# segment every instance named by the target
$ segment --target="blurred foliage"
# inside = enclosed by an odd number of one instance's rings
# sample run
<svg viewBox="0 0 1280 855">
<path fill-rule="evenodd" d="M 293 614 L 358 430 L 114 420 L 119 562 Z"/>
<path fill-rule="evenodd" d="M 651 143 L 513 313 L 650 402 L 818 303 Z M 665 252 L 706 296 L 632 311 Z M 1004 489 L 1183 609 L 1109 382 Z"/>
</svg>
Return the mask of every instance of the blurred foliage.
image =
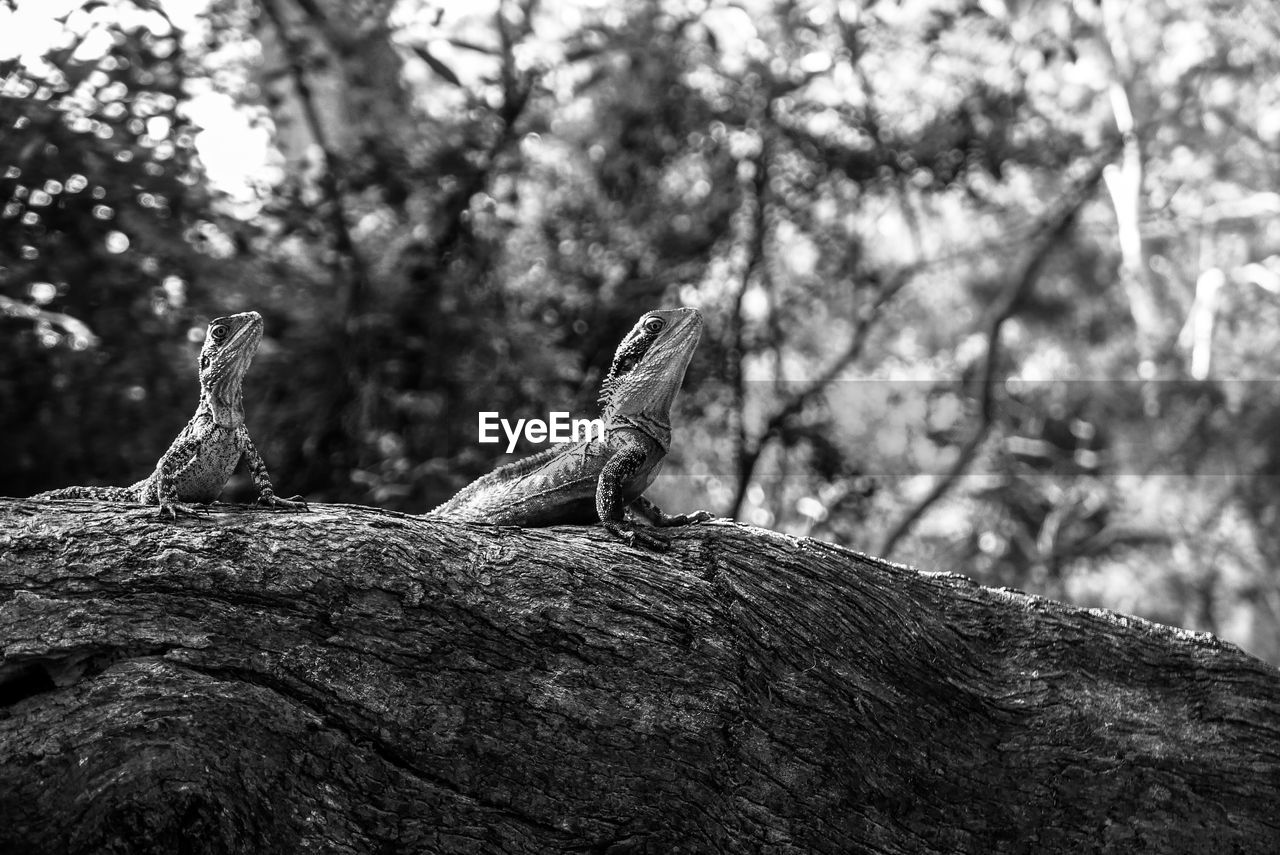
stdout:
<svg viewBox="0 0 1280 855">
<path fill-rule="evenodd" d="M 174 423 L 166 417 L 191 401 L 182 309 L 188 300 L 204 299 L 194 281 L 205 263 L 189 231 L 210 197 L 200 180 L 190 123 L 180 111 L 187 61 L 180 41 L 162 15 L 141 10 L 127 22 L 101 8 L 74 13 L 61 40 L 30 66 L 11 58 L 0 62 L 0 129 L 0 315 L 5 353 L 0 362 L 0 428 L 7 439 L 2 481 L 18 494 L 53 482 L 111 477 L 132 470 L 174 435 Z"/>
<path fill-rule="evenodd" d="M 946 0 L 571 3 L 288 0 L 216 0 L 182 32 L 153 0 L 90 0 L 65 15 L 59 41 L 1 61 L 0 156 L 0 419 L 10 452 L 0 462 L 0 492 L 19 494 L 72 483 L 129 483 L 144 474 L 195 406 L 194 339 L 210 316 L 253 307 L 268 318 L 268 338 L 246 383 L 248 422 L 282 492 L 423 511 L 501 460 L 501 449 L 475 443 L 476 413 L 593 415 L 598 382 L 620 338 L 643 310 L 675 302 L 701 308 L 709 323 L 679 404 L 677 442 L 654 497 L 943 569 L 1220 634 L 1280 661 L 1280 403 L 1275 392 L 1280 321 L 1280 197 L 1275 193 L 1280 147 L 1280 16 L 1266 0 L 1034 3 Z M 270 142 L 227 179 L 225 147 Z M 230 103 L 216 126 L 195 127 L 196 103 Z"/>
</svg>

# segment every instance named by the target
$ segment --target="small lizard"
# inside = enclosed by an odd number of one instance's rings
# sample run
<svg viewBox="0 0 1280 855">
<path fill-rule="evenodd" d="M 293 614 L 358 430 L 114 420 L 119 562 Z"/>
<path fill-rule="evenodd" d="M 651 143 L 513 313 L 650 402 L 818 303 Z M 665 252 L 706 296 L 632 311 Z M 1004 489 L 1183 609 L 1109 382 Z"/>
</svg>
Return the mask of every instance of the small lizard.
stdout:
<svg viewBox="0 0 1280 855">
<path fill-rule="evenodd" d="M 245 426 L 241 383 L 262 339 L 264 324 L 262 317 L 254 311 L 214 319 L 209 326 L 199 359 L 200 400 L 196 412 L 160 459 L 151 475 L 129 487 L 67 487 L 38 494 L 32 498 L 84 498 L 160 505 L 160 518 L 197 513 L 186 502 L 208 503 L 217 499 L 243 456 L 246 461 L 260 493 L 258 501 L 273 507 L 307 510 L 306 503 L 296 496 L 289 501 L 275 496 L 266 467 Z"/>
<path fill-rule="evenodd" d="M 680 526 L 713 518 L 707 510 L 669 516 L 641 495 L 654 480 L 672 443 L 671 408 L 701 334 L 702 318 L 694 308 L 646 312 L 620 344 L 600 392 L 605 431 L 603 439 L 593 439 L 562 448 L 554 448 L 498 468 L 471 483 L 425 516 L 482 523 L 533 527 L 600 522 L 617 537 L 656 549 L 665 548 L 661 540 L 644 528 L 628 523 L 625 511 L 629 508 L 657 527 Z"/>
</svg>

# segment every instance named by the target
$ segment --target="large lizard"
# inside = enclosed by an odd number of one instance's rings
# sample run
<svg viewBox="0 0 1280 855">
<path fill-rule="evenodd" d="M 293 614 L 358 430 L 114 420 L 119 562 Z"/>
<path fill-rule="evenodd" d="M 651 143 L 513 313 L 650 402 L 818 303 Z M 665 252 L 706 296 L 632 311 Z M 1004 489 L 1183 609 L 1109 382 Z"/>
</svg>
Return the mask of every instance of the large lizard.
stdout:
<svg viewBox="0 0 1280 855">
<path fill-rule="evenodd" d="M 631 509 L 657 527 L 680 526 L 713 518 L 707 510 L 669 516 L 641 495 L 654 480 L 672 441 L 671 409 L 700 336 L 703 321 L 695 308 L 652 311 L 642 316 L 618 348 L 600 392 L 605 437 L 549 450 L 498 468 L 471 483 L 425 516 L 483 523 L 533 527 L 600 522 L 617 537 L 656 549 L 664 548 L 662 541 L 649 531 L 628 521 L 625 511 Z"/>
<path fill-rule="evenodd" d="M 265 465 L 245 426 L 242 396 L 242 381 L 261 341 L 265 324 L 257 312 L 245 312 L 211 321 L 199 358 L 200 400 L 195 413 L 158 462 L 152 474 L 129 487 L 68 487 L 38 494 L 35 498 L 85 498 L 159 505 L 161 518 L 196 513 L 186 502 L 208 503 L 216 500 L 243 457 L 260 492 L 258 502 L 274 507 L 307 510 L 300 496 L 289 500 L 276 497 Z"/>
</svg>

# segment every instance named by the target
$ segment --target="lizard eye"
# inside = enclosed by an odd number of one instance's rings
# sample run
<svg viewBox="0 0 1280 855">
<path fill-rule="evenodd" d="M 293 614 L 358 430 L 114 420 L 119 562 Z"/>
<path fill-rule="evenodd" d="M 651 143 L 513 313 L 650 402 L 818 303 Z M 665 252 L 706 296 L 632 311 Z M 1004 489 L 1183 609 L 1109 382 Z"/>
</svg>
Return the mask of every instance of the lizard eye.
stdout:
<svg viewBox="0 0 1280 855">
<path fill-rule="evenodd" d="M 210 336 L 215 343 L 221 343 L 227 337 L 228 329 L 225 325 L 216 325 L 210 328 L 209 333 Z"/>
<path fill-rule="evenodd" d="M 655 317 L 645 321 L 643 327 L 645 331 L 651 334 L 655 334 L 661 331 L 665 327 L 665 322 L 660 318 Z"/>
</svg>

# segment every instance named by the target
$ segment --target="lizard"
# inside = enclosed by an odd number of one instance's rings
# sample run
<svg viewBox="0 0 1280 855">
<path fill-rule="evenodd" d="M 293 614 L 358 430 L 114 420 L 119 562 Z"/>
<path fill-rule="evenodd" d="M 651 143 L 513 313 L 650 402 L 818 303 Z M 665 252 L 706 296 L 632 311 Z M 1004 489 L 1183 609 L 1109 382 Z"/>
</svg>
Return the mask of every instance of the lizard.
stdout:
<svg viewBox="0 0 1280 855">
<path fill-rule="evenodd" d="M 658 527 L 681 526 L 713 518 L 707 510 L 669 516 L 642 495 L 656 477 L 672 442 L 671 409 L 700 337 L 703 319 L 697 309 L 681 308 L 646 312 L 621 342 L 600 388 L 604 437 L 585 440 L 566 447 L 555 447 L 496 469 L 474 481 L 424 516 L 490 524 L 534 527 L 601 522 L 610 533 L 632 546 L 638 543 L 656 551 L 666 548 L 661 540 L 644 527 L 633 525 L 625 516 L 628 509 Z"/>
<path fill-rule="evenodd" d="M 170 445 L 149 476 L 128 487 L 67 487 L 37 494 L 31 498 L 87 498 L 159 506 L 159 517 L 174 519 L 180 514 L 197 514 L 187 502 L 204 503 L 215 501 L 243 457 L 260 492 L 258 502 L 276 508 L 307 510 L 307 504 L 297 496 L 287 500 L 275 496 L 266 466 L 247 431 L 244 418 L 241 383 L 263 337 L 264 321 L 256 311 L 215 318 L 208 327 L 198 362 L 200 399 L 194 415 Z"/>
</svg>

